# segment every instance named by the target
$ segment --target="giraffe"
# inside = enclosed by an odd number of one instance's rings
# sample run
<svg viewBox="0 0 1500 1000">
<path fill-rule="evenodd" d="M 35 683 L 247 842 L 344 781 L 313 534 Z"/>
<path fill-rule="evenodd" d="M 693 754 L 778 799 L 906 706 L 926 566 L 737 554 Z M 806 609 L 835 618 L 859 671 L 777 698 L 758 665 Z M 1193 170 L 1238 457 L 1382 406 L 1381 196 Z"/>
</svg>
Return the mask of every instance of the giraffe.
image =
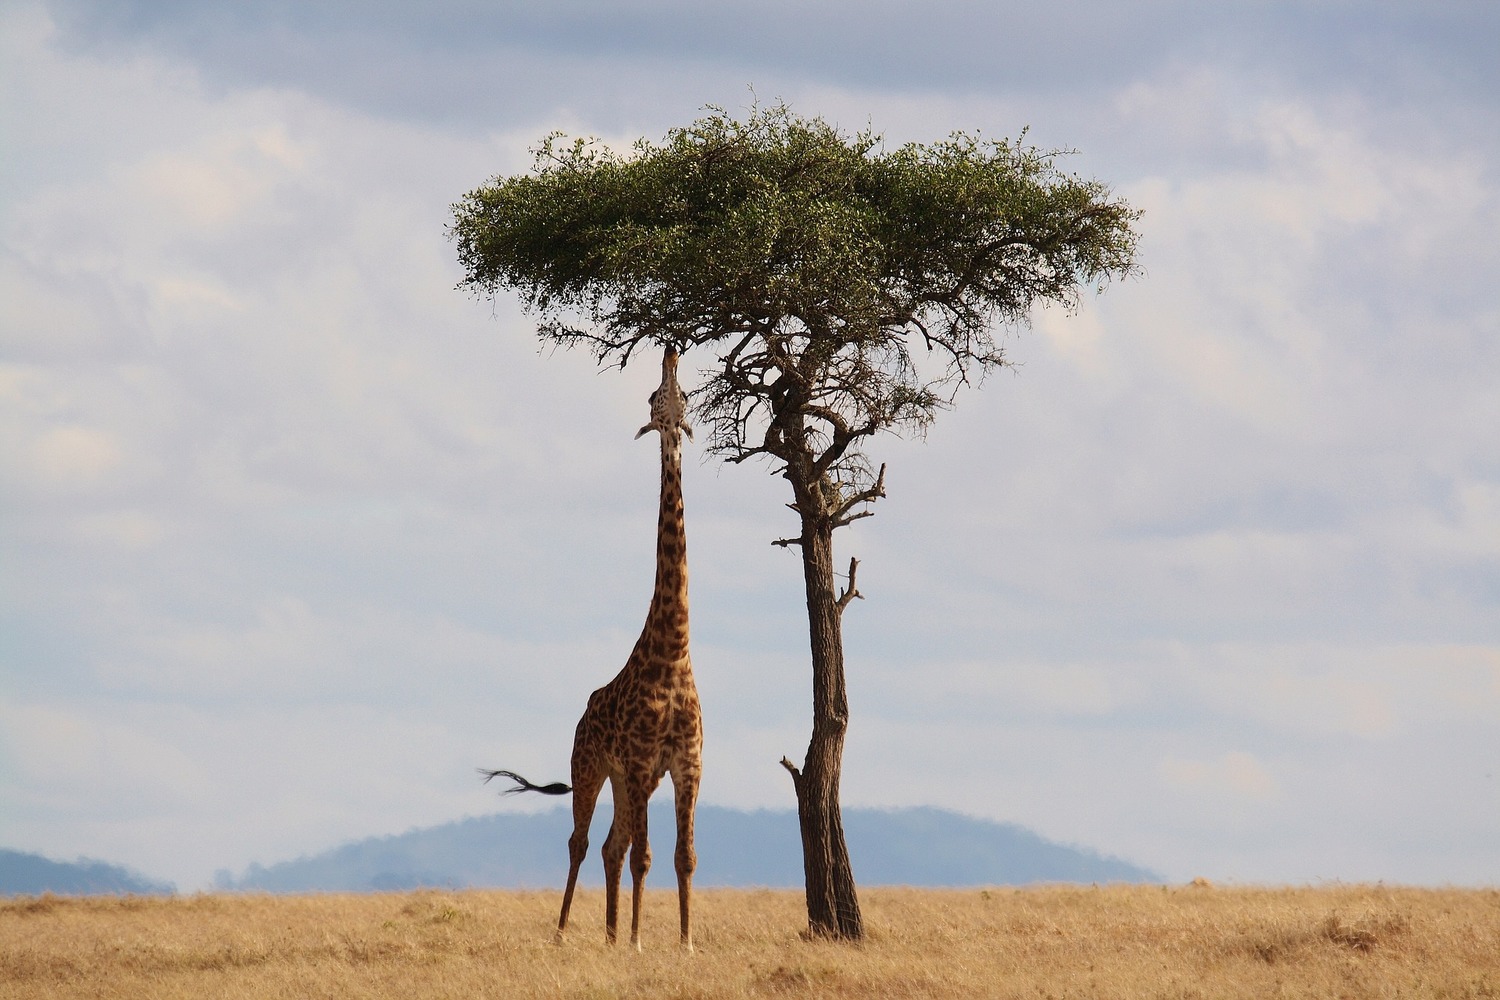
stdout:
<svg viewBox="0 0 1500 1000">
<path fill-rule="evenodd" d="M 536 791 L 557 795 L 573 793 L 574 830 L 568 841 L 570 866 L 556 934 L 558 944 L 564 939 L 579 870 L 587 852 L 589 827 L 604 780 L 610 781 L 615 815 L 602 849 L 606 880 L 606 940 L 615 943 L 621 875 L 628 849 L 633 882 L 630 944 L 640 951 L 639 924 L 645 877 L 652 861 L 647 836 L 647 802 L 667 772 L 672 775 L 677 831 L 675 855 L 682 946 L 692 952 L 691 883 L 697 860 L 693 844 L 694 811 L 701 773 L 702 722 L 689 654 L 687 568 L 681 480 L 681 434 L 693 435 L 685 417 L 686 399 L 676 380 L 678 353 L 670 346 L 664 350 L 661 385 L 650 395 L 651 420 L 636 433 L 636 439 L 655 429 L 660 435 L 661 479 L 655 584 L 644 628 L 622 670 L 608 684 L 593 692 L 576 729 L 571 761 L 571 785 L 536 786 L 510 771 L 482 771 L 486 781 L 499 775 L 517 782 L 508 792 Z"/>
</svg>

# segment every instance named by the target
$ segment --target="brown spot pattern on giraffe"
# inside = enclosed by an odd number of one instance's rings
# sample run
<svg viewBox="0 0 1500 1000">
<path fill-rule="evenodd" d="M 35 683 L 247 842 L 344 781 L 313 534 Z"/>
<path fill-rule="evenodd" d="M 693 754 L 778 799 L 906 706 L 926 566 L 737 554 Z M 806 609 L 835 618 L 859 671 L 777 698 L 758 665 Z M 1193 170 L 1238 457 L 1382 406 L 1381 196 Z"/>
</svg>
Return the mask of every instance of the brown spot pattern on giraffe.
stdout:
<svg viewBox="0 0 1500 1000">
<path fill-rule="evenodd" d="M 558 926 L 559 941 L 565 931 L 579 868 L 587 850 L 589 824 L 601 786 L 608 780 L 616 791 L 616 818 L 605 844 L 607 940 L 614 941 L 621 864 L 628 847 L 633 878 L 631 943 L 639 946 L 640 903 L 651 852 L 646 842 L 646 802 L 665 774 L 672 774 L 678 833 L 674 861 L 678 884 L 681 941 L 691 950 L 691 882 L 697 859 L 692 841 L 693 815 L 701 769 L 702 722 L 689 654 L 686 547 L 681 486 L 681 431 L 685 429 L 685 398 L 676 382 L 676 353 L 669 349 L 664 353 L 662 385 L 651 396 L 652 418 L 642 431 L 657 430 L 661 439 L 661 480 L 655 585 L 643 632 L 620 674 L 592 694 L 576 729 L 572 762 L 575 831 L 569 841 L 570 869 Z"/>
</svg>

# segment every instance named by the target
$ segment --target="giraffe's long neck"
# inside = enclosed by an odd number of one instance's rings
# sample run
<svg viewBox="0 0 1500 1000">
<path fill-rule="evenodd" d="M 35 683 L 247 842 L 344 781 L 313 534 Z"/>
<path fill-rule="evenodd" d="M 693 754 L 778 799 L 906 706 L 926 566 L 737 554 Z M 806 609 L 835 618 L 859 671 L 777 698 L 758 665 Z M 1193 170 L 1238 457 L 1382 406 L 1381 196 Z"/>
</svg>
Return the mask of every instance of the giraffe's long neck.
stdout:
<svg viewBox="0 0 1500 1000">
<path fill-rule="evenodd" d="M 681 471 L 681 441 L 674 429 L 661 435 L 661 486 L 658 528 L 656 577 L 649 617 L 663 653 L 671 660 L 687 656 L 689 629 L 688 624 L 687 561 Z"/>
</svg>

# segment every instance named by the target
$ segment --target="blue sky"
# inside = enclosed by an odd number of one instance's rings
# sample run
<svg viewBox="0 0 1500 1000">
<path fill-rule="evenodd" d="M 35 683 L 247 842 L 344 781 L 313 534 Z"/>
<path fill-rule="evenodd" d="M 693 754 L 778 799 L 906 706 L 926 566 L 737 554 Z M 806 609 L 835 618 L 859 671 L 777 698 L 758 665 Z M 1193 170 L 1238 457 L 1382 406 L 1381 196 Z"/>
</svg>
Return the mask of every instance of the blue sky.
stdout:
<svg viewBox="0 0 1500 1000">
<path fill-rule="evenodd" d="M 843 787 L 850 805 L 940 805 L 1119 854 L 1177 879 L 1496 884 L 1500 871 L 1500 318 L 1492 290 L 1500 263 L 1500 80 L 1488 49 L 1500 22 L 1491 3 L 978 4 L 768 3 L 351 4 L 18 2 L 0 10 L 0 845 L 121 861 L 194 890 L 227 869 L 526 803 L 501 801 L 474 780 L 478 764 L 564 779 L 573 727 L 589 692 L 615 673 L 638 632 L 650 590 L 657 451 L 631 437 L 644 417 L 650 365 L 599 374 L 584 355 L 542 352 L 513 301 L 467 298 L 445 231 L 450 203 L 491 176 L 525 170 L 534 143 L 555 128 L 623 144 L 691 121 L 707 103 L 740 110 L 757 97 L 904 143 L 964 129 L 1078 151 L 1064 161 L 1142 208 L 1141 276 L 1007 334 L 1016 367 L 962 397 L 922 441 L 878 440 L 890 499 L 839 538 L 840 558 L 859 556 L 861 601 L 845 617 L 852 716 Z M 686 479 L 696 665 L 708 732 L 703 800 L 726 806 L 792 808 L 782 754 L 800 759 L 809 728 L 805 629 L 796 556 L 771 547 L 791 518 L 767 469 L 701 463 L 689 445 Z"/>
</svg>

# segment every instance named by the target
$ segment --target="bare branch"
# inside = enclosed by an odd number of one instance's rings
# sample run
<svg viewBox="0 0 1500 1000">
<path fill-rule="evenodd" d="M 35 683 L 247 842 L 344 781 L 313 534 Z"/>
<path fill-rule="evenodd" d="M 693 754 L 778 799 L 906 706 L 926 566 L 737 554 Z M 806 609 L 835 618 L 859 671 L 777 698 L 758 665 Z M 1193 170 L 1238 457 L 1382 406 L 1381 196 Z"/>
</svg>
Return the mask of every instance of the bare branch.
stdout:
<svg viewBox="0 0 1500 1000">
<path fill-rule="evenodd" d="M 802 774 L 787 756 L 783 756 L 780 763 L 788 772 L 791 776 L 794 784 L 794 788 L 798 790 L 800 799 L 800 790 L 802 782 Z"/>
<path fill-rule="evenodd" d="M 725 457 L 725 461 L 731 464 L 739 464 L 759 454 L 773 454 L 767 449 L 763 445 L 738 451 Z"/>
<path fill-rule="evenodd" d="M 875 511 L 871 510 L 865 510 L 836 519 L 832 523 L 834 529 L 846 526 L 851 523 L 860 519 L 874 516 Z"/>
<path fill-rule="evenodd" d="M 851 557 L 848 576 L 848 585 L 836 601 L 836 606 L 840 613 L 856 598 L 863 599 L 863 595 L 856 590 L 856 575 L 858 563 L 857 559 Z"/>
<path fill-rule="evenodd" d="M 868 488 L 847 498 L 833 513 L 834 528 L 840 527 L 864 517 L 872 516 L 873 512 L 868 510 L 850 514 L 850 510 L 862 503 L 871 503 L 886 496 L 885 483 L 886 464 L 882 463 L 875 482 Z"/>
</svg>

